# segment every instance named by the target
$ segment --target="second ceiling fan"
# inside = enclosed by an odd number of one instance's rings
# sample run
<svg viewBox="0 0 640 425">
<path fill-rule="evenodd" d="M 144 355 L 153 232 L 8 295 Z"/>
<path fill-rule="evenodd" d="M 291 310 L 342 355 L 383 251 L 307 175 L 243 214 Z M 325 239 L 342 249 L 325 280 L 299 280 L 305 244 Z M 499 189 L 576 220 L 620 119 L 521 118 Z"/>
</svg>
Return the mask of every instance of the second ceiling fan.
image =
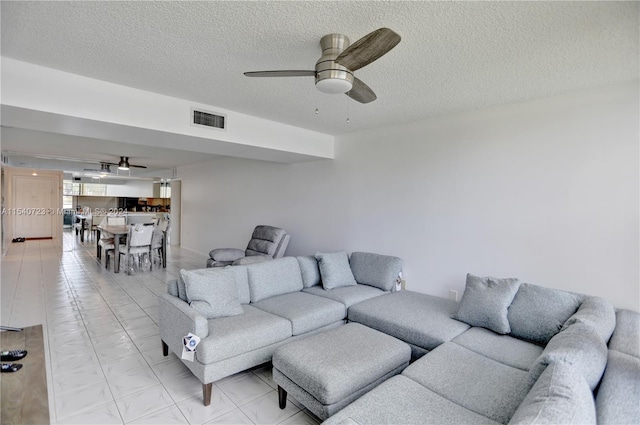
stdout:
<svg viewBox="0 0 640 425">
<path fill-rule="evenodd" d="M 101 164 L 117 166 L 119 170 L 128 170 L 131 168 L 147 168 L 146 166 L 140 165 L 130 164 L 129 161 L 129 157 L 122 156 L 121 155 L 119 163 L 101 162 Z"/>
<path fill-rule="evenodd" d="M 315 65 L 315 70 L 285 70 L 245 72 L 244 75 L 248 77 L 289 77 L 314 76 L 316 87 L 321 91 L 327 93 L 344 93 L 351 98 L 361 103 L 367 103 L 376 100 L 377 96 L 366 84 L 353 75 L 355 71 L 373 62 L 394 48 L 401 40 L 401 36 L 388 28 L 380 28 L 366 35 L 351 45 L 348 37 L 341 34 L 330 34 L 323 37 L 320 42 L 322 50 L 322 55 Z"/>
</svg>

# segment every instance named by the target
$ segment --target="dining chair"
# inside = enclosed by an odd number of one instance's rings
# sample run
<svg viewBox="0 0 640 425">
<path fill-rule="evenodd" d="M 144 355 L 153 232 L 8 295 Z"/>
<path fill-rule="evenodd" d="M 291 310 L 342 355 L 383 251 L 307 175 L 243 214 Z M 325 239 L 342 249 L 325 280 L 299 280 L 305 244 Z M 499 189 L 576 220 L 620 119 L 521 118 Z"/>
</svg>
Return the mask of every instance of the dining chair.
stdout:
<svg viewBox="0 0 640 425">
<path fill-rule="evenodd" d="M 131 259 L 136 256 L 138 260 L 138 266 L 142 267 L 142 259 L 145 254 L 148 256 L 149 262 L 151 265 L 151 246 L 154 227 L 152 223 L 139 223 L 129 225 L 129 229 L 126 243 L 119 246 L 119 252 L 120 256 L 124 255 L 127 262 L 125 264 L 127 271 L 130 275 L 133 263 L 130 263 Z M 109 256 L 116 251 L 115 249 L 106 251 L 107 258 L 106 263 L 108 269 L 109 266 Z"/>
<path fill-rule="evenodd" d="M 98 241 L 97 258 L 101 259 L 102 250 L 114 250 L 114 235 L 106 231 L 102 231 L 100 240 Z M 126 217 L 122 216 L 105 216 L 99 225 L 116 226 L 122 226 L 126 225 Z M 108 261 L 105 266 L 108 268 Z"/>
<path fill-rule="evenodd" d="M 76 217 L 76 222 L 74 225 L 75 233 L 77 237 L 80 233 L 83 233 L 88 230 L 89 231 L 89 235 L 91 234 L 92 224 L 92 216 L 88 216 L 84 221 Z M 83 240 L 84 239 L 84 235 L 82 235 Z"/>
</svg>

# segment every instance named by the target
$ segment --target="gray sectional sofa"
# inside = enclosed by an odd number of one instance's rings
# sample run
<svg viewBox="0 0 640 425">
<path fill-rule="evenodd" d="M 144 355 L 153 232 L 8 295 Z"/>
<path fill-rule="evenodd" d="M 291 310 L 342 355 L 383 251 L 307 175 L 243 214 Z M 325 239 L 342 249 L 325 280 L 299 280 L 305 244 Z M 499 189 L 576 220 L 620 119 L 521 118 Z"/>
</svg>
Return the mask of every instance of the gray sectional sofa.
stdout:
<svg viewBox="0 0 640 425">
<path fill-rule="evenodd" d="M 410 346 L 413 362 L 399 374 L 382 383 L 327 419 L 325 424 L 440 424 L 481 423 L 493 424 L 574 423 L 640 423 L 640 313 L 624 310 L 616 312 L 607 300 L 518 282 L 514 279 L 479 278 L 469 275 L 461 303 L 410 291 L 393 291 L 402 262 L 397 258 L 364 253 L 352 253 L 349 265 L 356 283 L 326 290 L 323 270 L 314 257 L 286 258 L 248 266 L 223 269 L 217 272 L 232 276 L 238 292 L 243 314 L 207 319 L 186 302 L 190 277 L 169 284 L 169 293 L 160 298 L 160 329 L 163 343 L 179 356 L 182 349 L 181 337 L 191 332 L 203 338 L 194 362 L 184 362 L 202 382 L 205 401 L 208 405 L 207 384 L 228 375 L 268 361 L 279 346 L 342 325 L 345 321 L 356 322 L 394 337 Z"/>
<path fill-rule="evenodd" d="M 521 284 L 503 314 L 509 326 L 508 332 L 500 332 L 455 320 L 466 298 L 459 304 L 432 296 L 402 291 L 360 303 L 349 310 L 348 319 L 387 333 L 410 344 L 416 356 L 421 356 L 399 375 L 385 382 L 327 420 L 325 424 L 372 423 L 437 423 L 441 424 L 476 423 L 540 423 L 573 424 L 596 423 L 596 405 L 593 391 L 597 388 L 607 364 L 607 344 L 616 324 L 616 314 L 613 307 L 604 299 L 565 292 L 528 284 Z M 631 416 L 619 423 L 636 423 L 640 419 L 637 410 L 625 409 Z M 630 383 L 624 391 L 635 388 L 635 402 L 640 401 L 637 392 L 640 387 L 637 368 L 635 382 Z M 628 341 L 628 334 L 639 331 L 637 324 L 627 326 L 619 340 Z M 620 394 L 611 394 L 599 411 L 619 399 Z M 628 316 L 639 317 L 637 313 L 627 312 Z M 501 310 L 493 304 L 491 311 Z M 638 344 L 629 342 L 627 348 Z"/>
<path fill-rule="evenodd" d="M 183 362 L 202 383 L 204 404 L 209 406 L 212 385 L 214 381 L 269 361 L 277 348 L 283 344 L 342 325 L 346 322 L 347 308 L 354 304 L 395 290 L 395 281 L 402 267 L 400 258 L 360 252 L 352 253 L 350 263 L 344 251 L 338 256 L 349 270 L 350 281 L 344 282 L 344 276 L 329 267 L 326 273 L 332 273 L 337 286 L 327 291 L 321 283 L 319 265 L 315 257 L 287 257 L 249 265 L 182 271 L 180 279 L 169 282 L 168 293 L 159 297 L 159 324 L 164 356 L 170 350 L 180 357 L 183 350 L 183 338 L 190 333 L 202 339 L 196 349 L 195 360 Z"/>
</svg>

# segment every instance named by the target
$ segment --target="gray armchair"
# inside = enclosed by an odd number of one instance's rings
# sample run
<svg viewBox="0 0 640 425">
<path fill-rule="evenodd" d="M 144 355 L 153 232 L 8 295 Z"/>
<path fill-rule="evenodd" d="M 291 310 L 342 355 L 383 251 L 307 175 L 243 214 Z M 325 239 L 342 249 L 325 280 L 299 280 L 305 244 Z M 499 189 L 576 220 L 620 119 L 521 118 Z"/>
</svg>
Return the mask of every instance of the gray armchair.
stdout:
<svg viewBox="0 0 640 425">
<path fill-rule="evenodd" d="M 283 257 L 290 239 L 290 235 L 283 229 L 275 227 L 263 225 L 259 225 L 254 230 L 246 250 L 227 248 L 215 249 L 210 251 L 206 266 L 209 267 L 223 267 L 229 265 L 243 265 Z"/>
</svg>

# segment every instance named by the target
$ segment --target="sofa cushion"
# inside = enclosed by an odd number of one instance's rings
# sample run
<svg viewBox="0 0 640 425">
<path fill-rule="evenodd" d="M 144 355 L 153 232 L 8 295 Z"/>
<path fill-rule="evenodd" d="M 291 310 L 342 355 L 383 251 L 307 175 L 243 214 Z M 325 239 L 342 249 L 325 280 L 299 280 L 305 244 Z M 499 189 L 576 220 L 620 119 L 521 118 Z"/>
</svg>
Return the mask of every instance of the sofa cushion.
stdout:
<svg viewBox="0 0 640 425">
<path fill-rule="evenodd" d="M 454 302 L 446 299 L 415 292 L 402 290 L 397 292 L 382 295 L 351 306 L 348 311 L 348 319 L 368 326 L 393 336 L 415 346 L 430 350 L 462 333 L 470 327 L 466 324 L 450 318 L 458 305 Z"/>
<path fill-rule="evenodd" d="M 615 329 L 609 343 L 609 349 L 616 350 L 626 354 L 640 358 L 640 313 L 634 311 L 621 309 L 616 312 L 616 324 Z"/>
<path fill-rule="evenodd" d="M 545 346 L 553 336 L 558 333 L 567 319 L 576 312 L 583 298 L 577 294 L 526 283 L 522 283 L 519 288 L 508 310 L 508 319 L 512 336 L 534 342 Z"/>
<path fill-rule="evenodd" d="M 516 410 L 526 395 L 530 388 L 526 372 L 500 363 L 473 352 L 454 343 L 449 342 L 441 345 L 409 366 L 402 374 L 440 395 L 474 412 L 487 417 L 497 422 L 506 423 Z"/>
<path fill-rule="evenodd" d="M 511 419 L 509 424 L 570 424 L 583 425 L 596 423 L 596 415 L 593 394 L 582 376 L 569 364 L 562 362 L 550 364 L 541 375 L 527 395 Z"/>
<path fill-rule="evenodd" d="M 181 276 L 185 283 L 185 287 L 187 299 L 190 305 L 207 319 L 242 314 L 243 310 L 239 302 L 235 278 L 228 273 L 214 273 L 218 271 L 214 269 L 200 269 L 188 271 L 183 269 L 180 271 Z"/>
<path fill-rule="evenodd" d="M 291 323 L 287 320 L 248 305 L 242 305 L 244 314 L 208 320 L 209 330 L 209 336 L 201 341 L 196 350 L 196 358 L 202 363 L 207 364 L 216 362 L 258 349 L 284 340 L 292 336 Z"/>
<path fill-rule="evenodd" d="M 322 283 L 324 289 L 329 289 L 346 286 L 354 286 L 357 284 L 350 267 L 347 253 L 343 251 L 331 253 L 321 253 L 317 252 L 315 256 L 318 262 Z"/>
<path fill-rule="evenodd" d="M 608 354 L 608 360 L 604 375 L 598 390 L 596 401 L 598 424 L 640 424 L 640 359 L 611 349 Z"/>
<path fill-rule="evenodd" d="M 581 323 L 593 327 L 598 334 L 606 344 L 609 340 L 615 328 L 616 322 L 615 310 L 611 303 L 605 299 L 600 297 L 586 297 L 583 301 L 575 314 L 570 317 L 563 325 L 563 329 L 577 323 Z"/>
<path fill-rule="evenodd" d="M 585 379 L 592 390 L 596 387 L 602 376 L 607 360 L 607 347 L 595 329 L 582 323 L 577 323 L 564 329 L 553 337 L 542 353 L 531 367 L 529 374 L 531 383 L 535 382 L 549 364 L 556 362 L 565 362 L 576 368 Z"/>
<path fill-rule="evenodd" d="M 299 265 L 295 257 L 284 257 L 281 258 L 245 266 L 247 268 L 251 302 L 254 303 L 267 298 L 287 293 L 300 291 L 303 287 L 302 279 Z"/>
<path fill-rule="evenodd" d="M 385 291 L 391 291 L 394 287 L 397 279 L 402 270 L 402 260 L 398 257 L 362 252 L 353 252 L 349 260 L 350 266 L 355 280 L 359 283 L 379 288 Z"/>
<path fill-rule="evenodd" d="M 302 292 L 294 292 L 265 299 L 252 304 L 254 307 L 281 317 L 290 321 L 292 325 L 292 334 L 295 336 L 314 330 L 337 321 L 344 320 L 346 316 L 346 309 L 344 305 L 338 302 L 306 293 Z"/>
<path fill-rule="evenodd" d="M 519 287 L 519 281 L 514 278 L 501 279 L 492 277 L 479 277 L 467 273 L 466 286 L 457 313 L 452 317 L 473 326 L 478 326 L 486 328 L 500 334 L 506 334 L 510 332 L 509 322 L 507 316 L 509 307 L 514 298 Z"/>
<path fill-rule="evenodd" d="M 426 388 L 405 376 L 399 375 L 386 381 L 375 388 L 326 420 L 323 425 L 399 424 L 410 425 L 436 424 L 449 425 L 465 424 L 494 425 L 499 423 L 469 410 Z"/>
<path fill-rule="evenodd" d="M 496 361 L 512 367 L 527 371 L 542 352 L 543 348 L 535 344 L 512 337 L 508 335 L 499 335 L 487 329 L 478 327 L 472 327 L 451 341 L 456 343 L 472 351 Z"/>
<path fill-rule="evenodd" d="M 303 284 L 304 288 L 312 287 L 320 284 L 321 280 L 320 276 L 320 272 L 318 262 L 314 256 L 300 256 L 296 257 L 298 261 L 302 276 Z"/>
<path fill-rule="evenodd" d="M 236 285 L 238 293 L 238 298 L 241 304 L 250 304 L 250 293 L 247 268 L 244 266 L 228 266 L 223 269 L 224 270 L 235 278 Z"/>
<path fill-rule="evenodd" d="M 320 285 L 303 289 L 303 291 L 311 294 L 331 299 L 342 303 L 347 308 L 362 301 L 385 294 L 386 292 L 374 287 L 366 285 L 359 284 L 355 286 L 342 287 L 326 290 Z"/>
</svg>

